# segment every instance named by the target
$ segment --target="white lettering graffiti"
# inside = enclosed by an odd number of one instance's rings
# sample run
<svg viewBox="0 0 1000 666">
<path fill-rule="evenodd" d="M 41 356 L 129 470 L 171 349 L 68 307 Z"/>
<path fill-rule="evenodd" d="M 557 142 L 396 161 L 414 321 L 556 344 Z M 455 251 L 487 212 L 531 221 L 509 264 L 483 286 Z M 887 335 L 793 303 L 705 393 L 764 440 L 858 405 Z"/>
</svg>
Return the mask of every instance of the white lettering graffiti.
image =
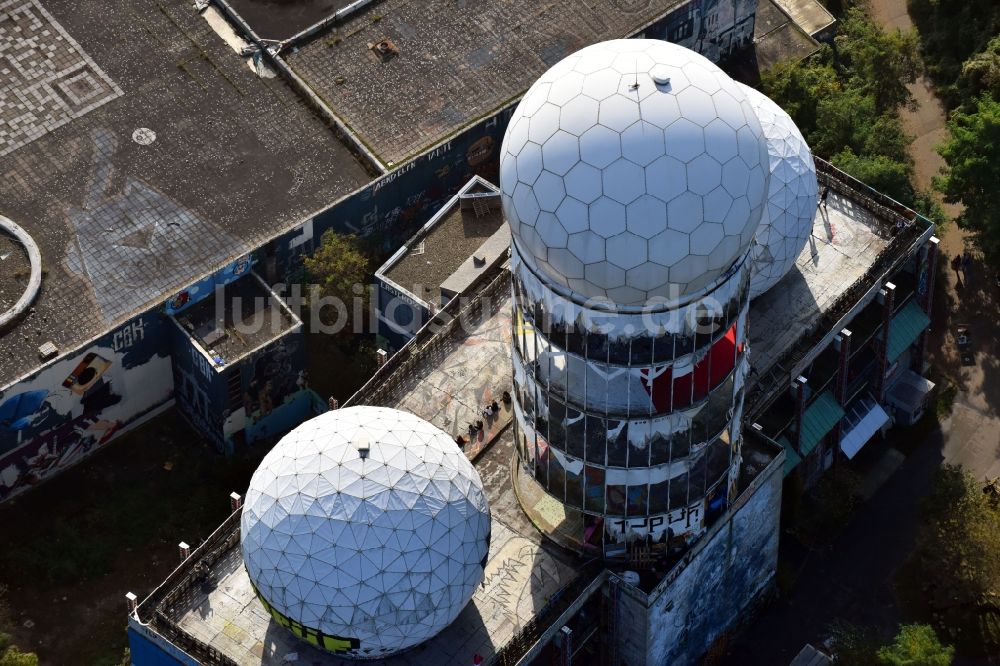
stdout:
<svg viewBox="0 0 1000 666">
<path fill-rule="evenodd" d="M 208 360 L 196 349 L 193 347 L 189 347 L 194 365 L 201 373 L 205 378 L 211 380 L 212 378 L 212 368 Z"/>
<path fill-rule="evenodd" d="M 138 319 L 126 325 L 114 333 L 112 340 L 112 347 L 115 352 L 120 352 L 131 347 L 134 343 L 144 340 L 145 324 L 144 319 Z"/>
<path fill-rule="evenodd" d="M 692 532 L 700 532 L 702 528 L 703 502 L 696 502 L 687 507 L 683 507 L 665 514 L 639 518 L 615 520 L 608 523 L 608 536 L 617 542 L 649 536 L 655 541 L 661 539 L 669 529 L 673 536 L 679 536 Z"/>
<path fill-rule="evenodd" d="M 414 161 L 409 162 L 409 163 L 402 165 L 384 176 L 372 185 L 372 194 L 376 193 L 385 186 L 393 182 L 400 176 L 412 170 L 416 167 L 416 162 Z"/>
</svg>

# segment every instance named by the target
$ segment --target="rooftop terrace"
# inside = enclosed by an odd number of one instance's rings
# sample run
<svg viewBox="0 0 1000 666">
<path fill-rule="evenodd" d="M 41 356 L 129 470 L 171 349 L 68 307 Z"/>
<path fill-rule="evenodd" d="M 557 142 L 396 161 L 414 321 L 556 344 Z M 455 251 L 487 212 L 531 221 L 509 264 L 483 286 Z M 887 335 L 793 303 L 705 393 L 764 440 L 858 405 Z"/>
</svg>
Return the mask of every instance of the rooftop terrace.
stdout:
<svg viewBox="0 0 1000 666">
<path fill-rule="evenodd" d="M 883 284 L 896 273 L 933 234 L 933 223 L 911 210 L 877 192 L 826 162 L 816 158 L 820 187 L 830 187 L 827 210 L 818 210 L 814 220 L 813 233 L 791 272 L 766 294 L 752 303 L 749 315 L 752 372 L 749 381 L 745 423 L 752 423 L 804 368 L 824 351 L 837 333 L 872 301 Z"/>
<path fill-rule="evenodd" d="M 300 321 L 256 274 L 251 274 L 219 288 L 210 296 L 174 317 L 190 338 L 211 358 L 222 360 L 215 367 L 219 370 L 300 325 Z"/>
<path fill-rule="evenodd" d="M 0 68 L 0 212 L 31 233 L 41 250 L 46 276 L 33 312 L 15 330 L 0 336 L 0 386 L 5 386 L 38 364 L 38 346 L 51 339 L 63 352 L 76 347 L 222 265 L 369 181 L 368 173 L 296 93 L 279 78 L 260 79 L 187 0 L 0 0 L 0 61 L 18 63 L 18 68 Z"/>
</svg>

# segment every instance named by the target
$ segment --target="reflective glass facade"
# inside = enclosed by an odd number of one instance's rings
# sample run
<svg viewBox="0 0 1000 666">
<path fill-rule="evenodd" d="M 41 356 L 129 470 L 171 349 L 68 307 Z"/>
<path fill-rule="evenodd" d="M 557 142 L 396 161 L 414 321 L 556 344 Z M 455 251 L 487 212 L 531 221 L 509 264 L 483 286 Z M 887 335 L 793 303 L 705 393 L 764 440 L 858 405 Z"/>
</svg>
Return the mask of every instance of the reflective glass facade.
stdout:
<svg viewBox="0 0 1000 666">
<path fill-rule="evenodd" d="M 662 516 L 664 524 L 681 522 L 670 529 L 675 536 L 701 532 L 709 503 L 724 506 L 740 464 L 740 429 L 744 383 L 749 367 L 746 333 L 748 269 L 743 262 L 710 292 L 672 312 L 664 308 L 648 314 L 623 314 L 575 304 L 549 290 L 538 299 L 541 279 L 515 257 L 513 276 L 513 346 L 515 427 L 518 455 L 526 471 L 557 500 L 584 513 L 604 517 L 605 526 Z M 622 529 L 623 540 L 634 531 Z"/>
</svg>

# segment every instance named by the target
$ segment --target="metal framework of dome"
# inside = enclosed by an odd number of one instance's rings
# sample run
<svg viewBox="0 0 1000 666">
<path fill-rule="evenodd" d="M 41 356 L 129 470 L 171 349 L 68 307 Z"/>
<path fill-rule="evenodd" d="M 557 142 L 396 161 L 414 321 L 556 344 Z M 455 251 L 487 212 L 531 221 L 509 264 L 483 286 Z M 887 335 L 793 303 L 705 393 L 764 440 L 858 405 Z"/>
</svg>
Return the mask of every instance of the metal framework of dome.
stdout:
<svg viewBox="0 0 1000 666">
<path fill-rule="evenodd" d="M 812 231 L 814 216 L 817 210 L 817 180 L 815 166 L 810 149 L 793 120 L 772 99 L 740 83 L 759 120 L 767 141 L 770 176 L 766 202 L 756 234 L 756 243 L 751 250 L 752 270 L 750 297 L 755 298 L 776 285 L 791 269 L 805 246 Z"/>
<path fill-rule="evenodd" d="M 699 293 L 723 275 L 747 250 L 759 222 L 767 188 L 767 145 L 759 123 L 742 89 L 713 63 L 690 50 L 659 40 L 628 39 L 603 42 L 583 49 L 554 65 L 529 89 L 511 118 L 501 152 L 502 201 L 518 253 L 534 268 L 573 294 L 574 300 L 609 299 L 619 306 L 641 305 L 651 298 L 681 299 Z"/>
<path fill-rule="evenodd" d="M 240 522 L 243 560 L 257 593 L 274 618 L 314 644 L 353 658 L 382 658 L 428 640 L 456 619 L 482 580 L 491 535 L 489 510 L 479 475 L 448 434 L 414 415 L 386 408 L 354 407 L 326 413 L 306 422 L 284 437 L 266 456 L 252 478 Z"/>
</svg>

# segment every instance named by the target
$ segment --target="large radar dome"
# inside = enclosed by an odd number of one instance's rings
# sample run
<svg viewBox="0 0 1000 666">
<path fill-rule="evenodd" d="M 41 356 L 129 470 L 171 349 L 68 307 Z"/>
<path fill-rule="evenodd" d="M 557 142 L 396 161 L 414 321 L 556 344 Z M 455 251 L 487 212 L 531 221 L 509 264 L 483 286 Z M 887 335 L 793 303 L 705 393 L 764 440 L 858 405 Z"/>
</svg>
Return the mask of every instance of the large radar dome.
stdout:
<svg viewBox="0 0 1000 666">
<path fill-rule="evenodd" d="M 774 101 L 752 88 L 739 84 L 746 94 L 759 120 L 768 145 L 770 175 L 766 202 L 756 234 L 756 243 L 751 251 L 752 271 L 750 286 L 750 297 L 755 298 L 777 284 L 793 266 L 812 232 L 813 219 L 817 209 L 817 179 L 814 161 L 808 145 L 792 119 Z"/>
<path fill-rule="evenodd" d="M 677 299 L 695 295 L 717 280 L 747 251 L 759 222 L 767 185 L 767 144 L 756 116 L 740 86 L 707 59 L 683 47 L 658 40 L 625 39 L 589 46 L 554 65 L 530 88 L 515 111 L 506 132 L 501 153 L 500 178 L 504 211 L 511 228 L 517 253 L 534 269 L 582 299 L 601 298 L 626 306 L 641 305 L 651 298 Z"/>
<path fill-rule="evenodd" d="M 389 408 L 355 407 L 329 412 L 306 422 L 287 435 L 267 454 L 251 480 L 242 515 L 241 542 L 243 558 L 252 583 L 273 616 L 315 644 L 357 658 L 381 658 L 413 646 L 437 634 L 457 617 L 482 581 L 490 534 L 489 510 L 479 475 L 449 435 L 418 417 Z"/>
</svg>

